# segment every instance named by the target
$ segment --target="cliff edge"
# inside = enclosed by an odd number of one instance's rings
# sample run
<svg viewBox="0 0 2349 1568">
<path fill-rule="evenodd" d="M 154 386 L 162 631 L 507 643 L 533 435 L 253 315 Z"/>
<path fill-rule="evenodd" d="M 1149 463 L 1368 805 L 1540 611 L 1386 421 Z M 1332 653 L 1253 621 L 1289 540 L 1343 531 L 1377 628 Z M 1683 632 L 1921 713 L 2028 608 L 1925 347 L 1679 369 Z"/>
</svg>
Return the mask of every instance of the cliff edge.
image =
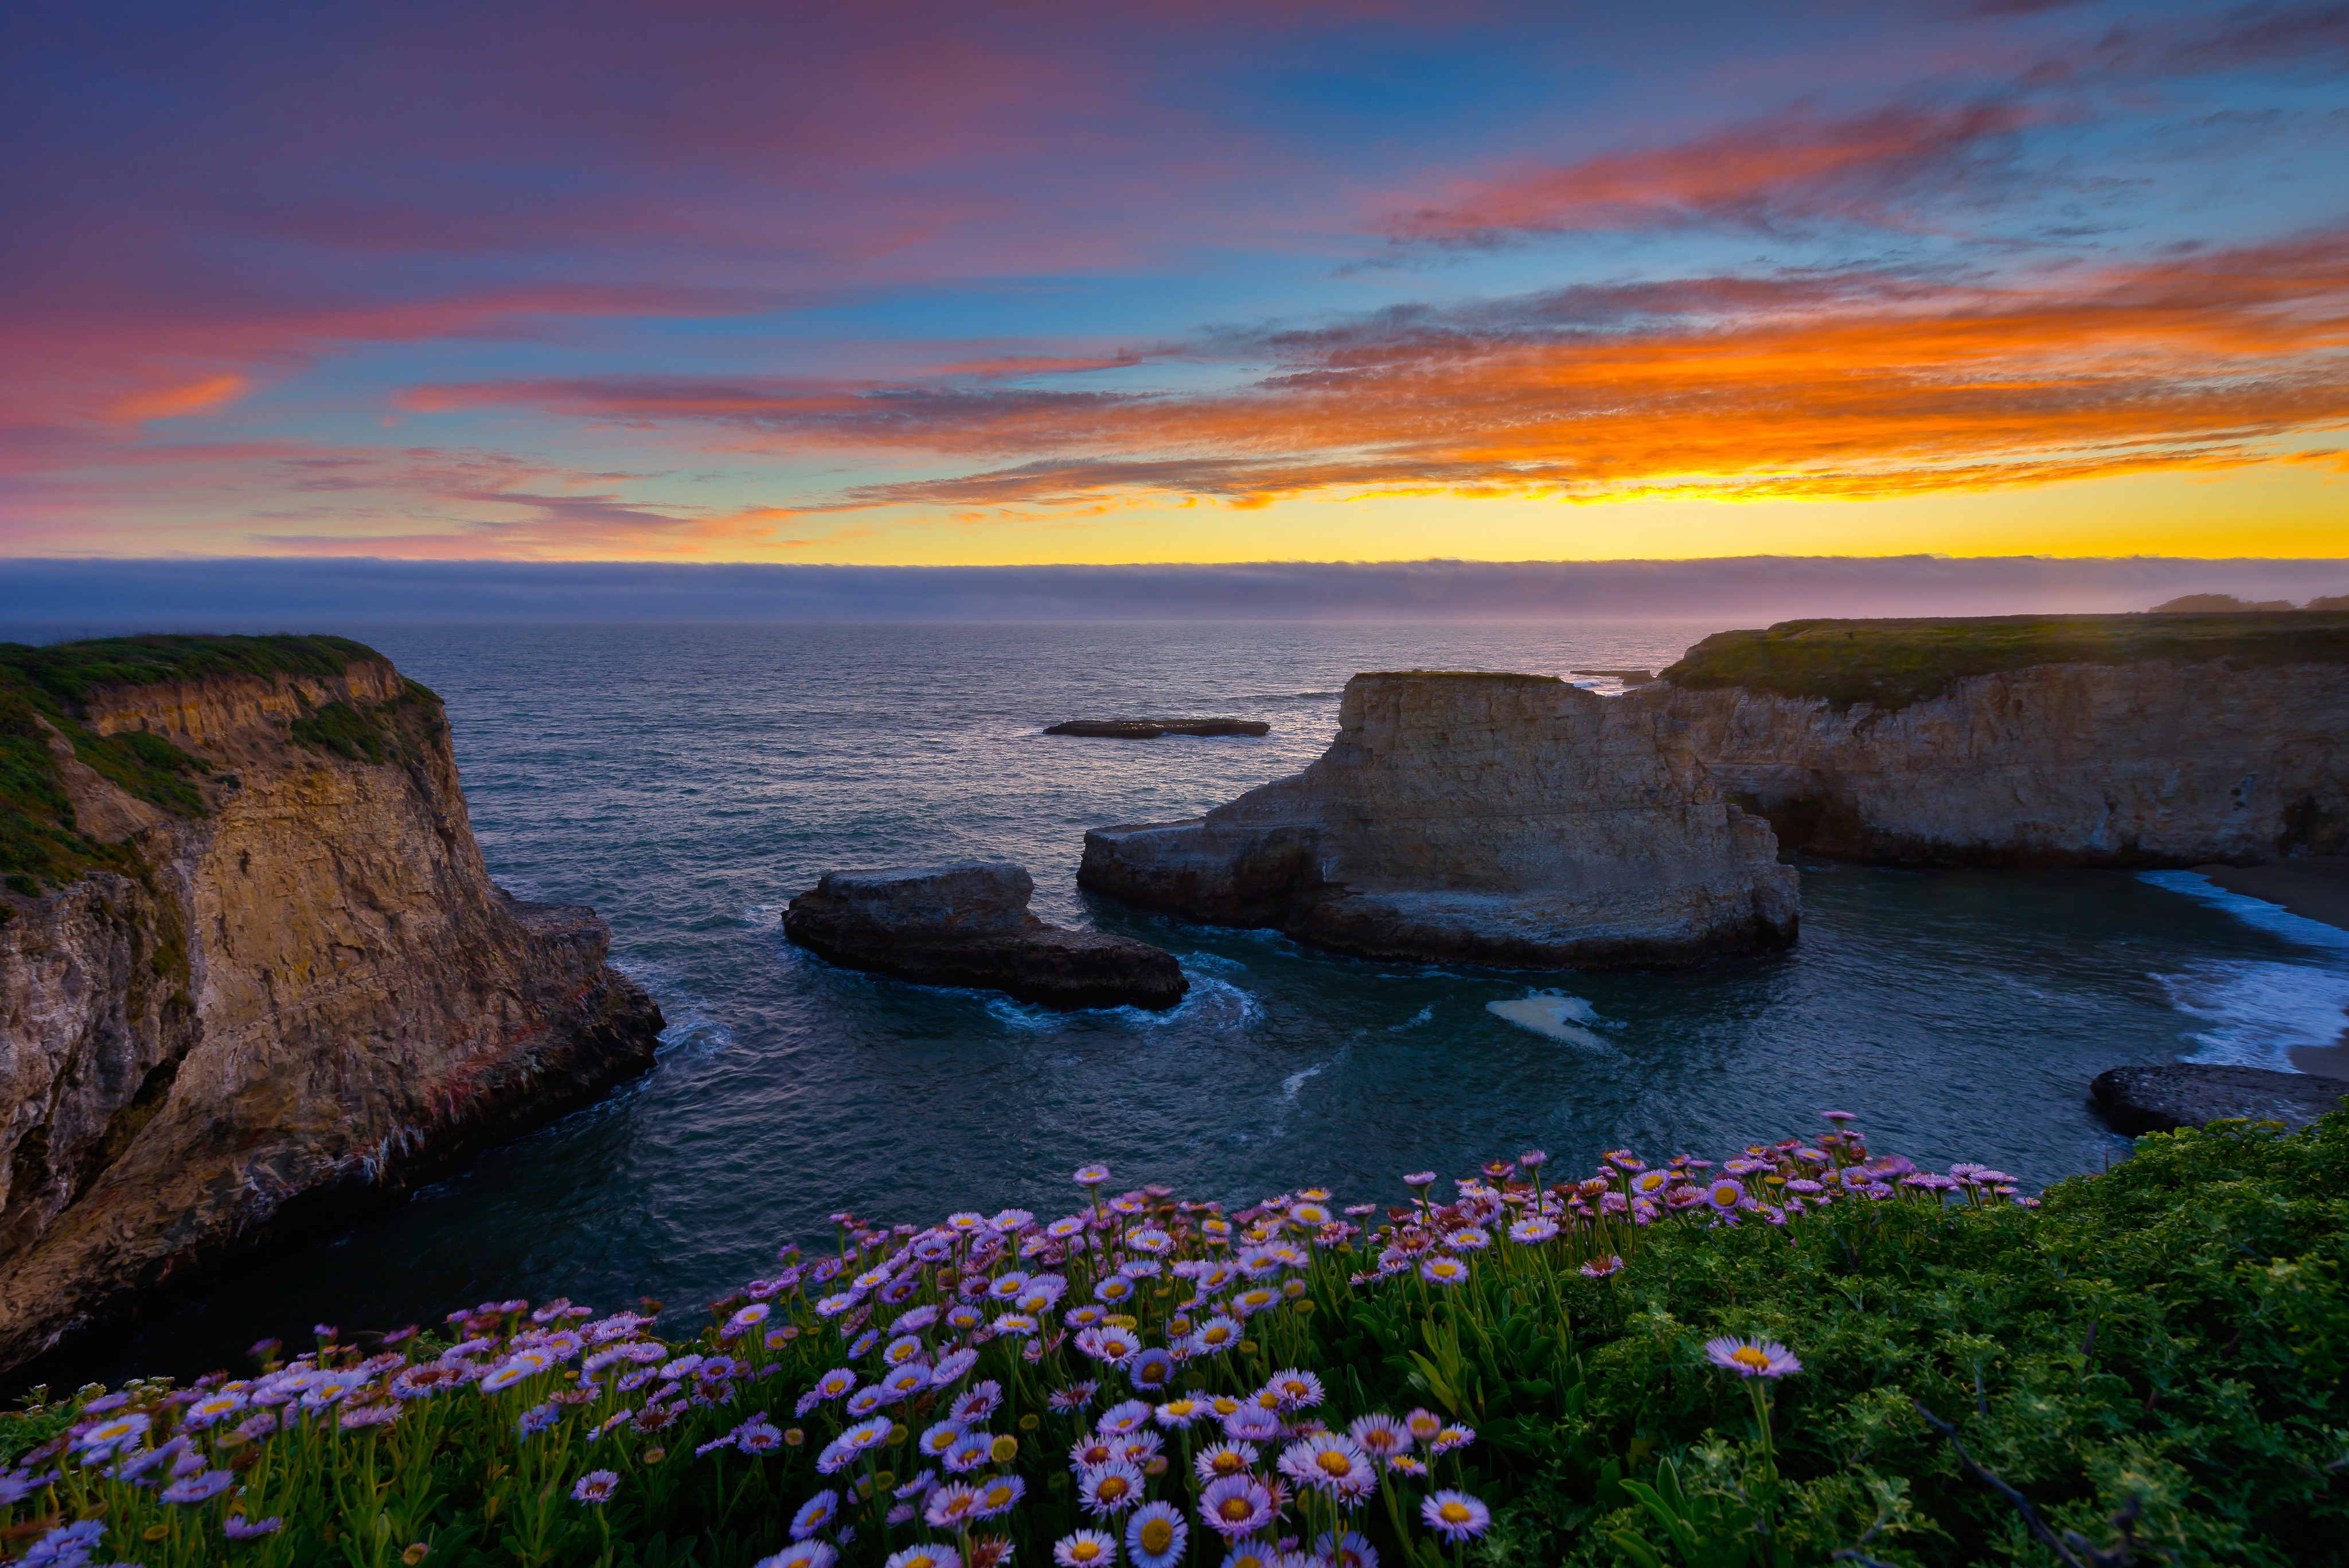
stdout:
<svg viewBox="0 0 2349 1568">
<path fill-rule="evenodd" d="M 2139 867 L 2264 863 L 2295 851 L 2333 855 L 2349 848 L 2349 614 L 2302 611 L 2270 615 L 2014 617 L 1940 620 L 1801 621 L 1707 638 L 1654 684 L 1619 699 L 1635 709 L 1682 723 L 1726 795 L 1770 820 L 1782 844 L 1821 856 L 1899 864 Z"/>
<path fill-rule="evenodd" d="M 590 908 L 520 903 L 492 885 L 473 840 L 440 701 L 362 645 L 328 638 L 151 638 L 0 650 L 0 1368 L 20 1364 L 138 1297 L 275 1233 L 339 1224 L 475 1147 L 592 1098 L 650 1065 L 661 1018 L 645 993 L 605 964 L 610 930 Z"/>
<path fill-rule="evenodd" d="M 1722 798 L 1678 722 L 1541 676 L 1412 671 L 1356 675 L 1344 689 L 1337 740 L 1303 773 L 1253 790 L 1200 819 L 1089 831 L 1078 881 L 1088 889 L 1206 923 L 1275 928 L 1311 944 L 1369 958 L 1545 968 L 1671 965 L 1793 940 L 1799 909 L 1795 872 L 1777 864 L 1770 828 Z"/>
</svg>

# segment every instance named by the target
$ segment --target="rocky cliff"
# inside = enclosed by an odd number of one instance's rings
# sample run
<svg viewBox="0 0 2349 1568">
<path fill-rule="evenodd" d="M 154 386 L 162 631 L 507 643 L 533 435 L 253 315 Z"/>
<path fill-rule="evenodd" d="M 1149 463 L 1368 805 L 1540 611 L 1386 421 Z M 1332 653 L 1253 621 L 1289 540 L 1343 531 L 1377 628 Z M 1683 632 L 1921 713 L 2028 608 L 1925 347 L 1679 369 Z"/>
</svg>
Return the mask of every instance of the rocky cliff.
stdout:
<svg viewBox="0 0 2349 1568">
<path fill-rule="evenodd" d="M 1633 710 L 1688 724 L 1687 737 L 1729 797 L 1769 817 L 1783 845 L 1829 857 L 1923 865 L 2152 867 L 2271 860 L 2298 847 L 2326 854 L 2349 847 L 2349 667 L 2337 618 L 2299 615 L 2261 639 L 2230 616 L 2224 641 L 2189 638 L 2174 618 L 2042 618 L 2039 621 L 1802 623 L 1711 639 L 1660 681 L 1620 699 Z M 2067 659 L 2040 663 L 2028 638 L 2003 654 L 2019 667 L 1970 674 L 1935 666 L 1930 629 L 2053 626 Z M 1708 659 L 1710 643 L 1784 634 L 1786 641 L 1733 646 L 1733 659 Z M 2099 649 L 2091 636 L 2106 621 L 2134 641 Z M 1856 627 L 1860 653 L 1835 660 L 1845 626 Z M 1824 638 L 1824 662 L 1806 670 L 1806 641 Z M 1714 679 L 1718 663 L 1736 684 Z"/>
<path fill-rule="evenodd" d="M 491 884 L 471 831 L 440 701 L 367 649 L 327 639 L 150 639 L 37 650 L 0 647 L 0 750 L 7 764 L 0 836 L 8 891 L 0 897 L 0 1367 L 19 1363 L 115 1308 L 273 1234 L 336 1223 L 486 1141 L 592 1097 L 649 1065 L 661 1018 L 644 993 L 605 963 L 610 931 L 591 909 L 517 903 Z"/>
<path fill-rule="evenodd" d="M 1549 677 L 1416 672 L 1360 674 L 1347 684 L 1330 750 L 1301 774 L 1254 790 L 1197 820 L 1102 828 L 1089 833 L 1078 881 L 1087 888 L 1204 922 L 1277 928 L 1306 942 L 1366 957 L 1546 968 L 1670 964 L 1792 940 L 1798 914 L 1795 873 L 1777 864 L 1771 830 L 1723 799 L 1676 719 L 1597 697 Z"/>
</svg>

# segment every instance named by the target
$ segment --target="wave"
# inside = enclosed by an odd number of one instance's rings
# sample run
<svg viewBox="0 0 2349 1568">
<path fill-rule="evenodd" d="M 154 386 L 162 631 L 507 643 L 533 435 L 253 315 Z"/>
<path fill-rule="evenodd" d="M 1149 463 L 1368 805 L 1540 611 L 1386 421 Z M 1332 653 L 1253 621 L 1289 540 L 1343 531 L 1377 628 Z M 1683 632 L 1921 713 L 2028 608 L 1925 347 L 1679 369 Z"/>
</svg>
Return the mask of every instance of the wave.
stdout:
<svg viewBox="0 0 2349 1568">
<path fill-rule="evenodd" d="M 2138 880 L 2184 895 L 2228 912 L 2242 921 L 2302 946 L 2349 953 L 2349 931 L 2290 911 L 2275 904 L 2226 890 L 2199 873 L 2189 871 L 2151 871 L 2137 873 Z"/>
<path fill-rule="evenodd" d="M 2342 1043 L 2349 1018 L 2349 974 L 2328 967 L 2271 961 L 2213 961 L 2193 964 L 2181 972 L 2153 975 L 2174 1008 L 2211 1026 L 2189 1036 L 2202 1046 L 2187 1060 L 2296 1072 L 2289 1054 L 2298 1047 L 2331 1047 Z"/>
<path fill-rule="evenodd" d="M 1389 1026 L 1389 1033 L 1404 1032 L 1433 1021 L 1434 1010 L 1432 1003 L 1423 1007 L 1417 1013 L 1403 1023 Z"/>
<path fill-rule="evenodd" d="M 729 1049 L 735 1042 L 731 1029 L 720 1021 L 709 1002 L 684 987 L 662 965 L 637 959 L 616 957 L 609 960 L 610 966 L 642 988 L 660 1008 L 665 1023 L 658 1038 L 662 1051 L 686 1048 L 707 1051 Z"/>
<path fill-rule="evenodd" d="M 1485 1010 L 1509 1023 L 1550 1038 L 1586 1048 L 1611 1054 L 1613 1048 L 1602 1038 L 1579 1024 L 1601 1022 L 1592 1005 L 1585 999 L 1554 992 L 1535 992 L 1520 999 L 1488 1002 Z"/>
<path fill-rule="evenodd" d="M 1211 976 L 1193 976 L 1189 992 L 1174 1008 L 1156 1011 L 1133 1006 L 1066 1012 L 1023 1002 L 999 993 L 965 991 L 962 994 L 986 998 L 985 1010 L 1006 1026 L 1035 1033 L 1050 1033 L 1083 1020 L 1113 1021 L 1125 1025 L 1157 1028 L 1197 1023 L 1214 1030 L 1246 1028 L 1262 1018 L 1262 1005 L 1253 992 Z"/>
</svg>

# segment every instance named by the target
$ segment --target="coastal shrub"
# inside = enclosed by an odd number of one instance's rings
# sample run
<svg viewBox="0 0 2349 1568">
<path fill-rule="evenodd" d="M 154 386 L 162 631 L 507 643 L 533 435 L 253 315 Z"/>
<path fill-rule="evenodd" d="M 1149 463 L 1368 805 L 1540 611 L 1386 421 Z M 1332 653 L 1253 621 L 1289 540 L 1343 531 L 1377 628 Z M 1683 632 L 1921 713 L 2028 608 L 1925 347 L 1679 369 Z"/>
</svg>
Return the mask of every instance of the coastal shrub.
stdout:
<svg viewBox="0 0 2349 1568">
<path fill-rule="evenodd" d="M 319 1324 L 314 1350 L 255 1345 L 256 1370 L 36 1398 L 0 1423 L 0 1549 L 25 1563 L 599 1564 L 924 1568 L 1514 1568 L 1517 1564 L 2341 1563 L 2349 1536 L 2349 1300 L 2341 1277 L 2349 1196 L 2349 1113 L 2297 1133 L 2252 1123 L 2147 1138 L 2118 1168 L 2029 1198 L 1981 1165 L 1923 1172 L 1847 1128 L 1750 1147 L 1716 1166 L 1683 1156 L 1651 1166 L 1620 1149 L 1577 1177 L 1530 1153 L 1453 1182 L 1416 1171 L 1376 1204 L 1307 1188 L 1232 1211 L 1081 1168 L 1063 1215 L 959 1213 L 921 1229 L 842 1215 L 826 1256 L 784 1248 L 774 1273 L 713 1304 L 698 1334 L 564 1302 L 485 1302 L 429 1328 L 361 1334 Z"/>
<path fill-rule="evenodd" d="M 1840 711 L 1863 701 L 1890 711 L 1940 695 L 1963 678 L 2050 664 L 2119 665 L 2149 660 L 2222 660 L 2240 665 L 2349 662 L 2349 614 L 2295 611 L 2272 614 L 2058 616 L 1788 621 L 1763 630 L 1733 630 L 1708 636 L 1660 677 L 1691 691 L 1736 687 L 1785 696 L 1826 700 Z"/>
</svg>

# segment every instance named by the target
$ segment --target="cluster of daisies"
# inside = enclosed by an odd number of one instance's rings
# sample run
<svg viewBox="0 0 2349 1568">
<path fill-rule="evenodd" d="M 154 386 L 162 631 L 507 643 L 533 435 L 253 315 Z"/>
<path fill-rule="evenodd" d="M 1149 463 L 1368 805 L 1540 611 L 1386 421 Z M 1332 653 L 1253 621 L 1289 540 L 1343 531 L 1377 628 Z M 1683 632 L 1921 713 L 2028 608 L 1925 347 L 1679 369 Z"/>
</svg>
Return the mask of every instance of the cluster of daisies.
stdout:
<svg viewBox="0 0 2349 1568">
<path fill-rule="evenodd" d="M 405 1564 L 422 1563 L 454 1507 L 528 1514 L 534 1498 L 560 1498 L 568 1513 L 538 1519 L 548 1563 L 591 1562 L 611 1528 L 673 1528 L 680 1466 L 744 1467 L 722 1488 L 728 1517 L 693 1521 L 782 1546 L 760 1567 L 997 1568 L 1017 1552 L 1067 1567 L 1377 1568 L 1377 1539 L 1413 1557 L 1422 1536 L 1457 1545 L 1488 1527 L 1463 1456 L 1476 1439 L 1458 1411 L 1330 1410 L 1316 1313 L 1340 1319 L 1377 1294 L 1413 1314 L 1480 1312 L 1479 1276 L 1553 1296 L 1568 1276 L 1608 1280 L 1650 1223 L 1782 1224 L 1837 1202 L 2029 1203 L 2001 1173 L 1964 1165 L 1941 1177 L 1868 1152 L 1847 1116 L 1829 1112 L 1833 1132 L 1747 1149 L 1719 1166 L 1683 1156 L 1655 1167 L 1615 1150 L 1587 1179 L 1552 1180 L 1540 1150 L 1486 1166 L 1439 1201 L 1432 1171 L 1405 1176 L 1408 1202 L 1341 1207 L 1314 1188 L 1230 1210 L 1154 1186 L 1112 1194 L 1104 1167 L 1078 1169 L 1076 1211 L 1047 1220 L 1026 1210 L 957 1213 L 930 1227 L 870 1224 L 843 1212 L 831 1256 L 782 1249 L 776 1272 L 712 1306 L 710 1324 L 688 1344 L 657 1336 L 649 1316 L 512 1299 L 459 1310 L 430 1330 L 350 1335 L 319 1324 L 316 1348 L 288 1357 L 275 1340 L 254 1346 L 257 1374 L 78 1391 L 63 1428 L 0 1476 L 0 1539 L 28 1542 L 22 1562 L 75 1568 L 100 1561 L 302 1563 L 364 1523 L 337 1516 L 340 1476 L 359 1469 L 390 1517 L 417 1485 Z M 1797 1369 L 1784 1347 L 1723 1341 L 1710 1352 L 1723 1368 L 1768 1381 Z M 436 1480 L 435 1456 L 464 1456 Z"/>
</svg>

